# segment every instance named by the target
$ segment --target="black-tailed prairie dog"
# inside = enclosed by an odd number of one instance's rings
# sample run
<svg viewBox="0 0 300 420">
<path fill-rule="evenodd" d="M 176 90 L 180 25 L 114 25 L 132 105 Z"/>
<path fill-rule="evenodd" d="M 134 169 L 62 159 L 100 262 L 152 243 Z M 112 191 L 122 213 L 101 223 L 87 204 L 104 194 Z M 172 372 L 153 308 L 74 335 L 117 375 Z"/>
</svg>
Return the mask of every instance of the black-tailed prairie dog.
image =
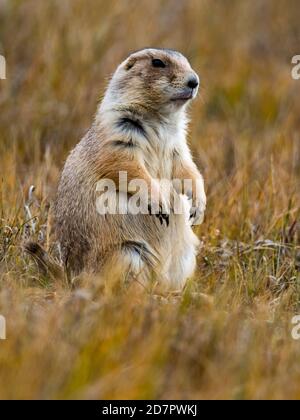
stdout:
<svg viewBox="0 0 300 420">
<path fill-rule="evenodd" d="M 199 79 L 184 56 L 176 51 L 163 49 L 144 49 L 130 55 L 116 70 L 110 81 L 103 100 L 97 111 L 95 119 L 89 131 L 71 153 L 67 160 L 62 173 L 54 206 L 54 224 L 57 240 L 60 245 L 62 259 L 68 271 L 75 275 L 83 271 L 100 273 L 118 267 L 126 278 L 137 276 L 143 283 L 154 279 L 166 288 L 181 289 L 195 268 L 198 239 L 192 229 L 192 224 L 203 217 L 206 201 L 202 177 L 192 159 L 186 139 L 187 118 L 186 113 L 187 104 L 197 95 Z M 114 183 L 117 199 L 126 203 L 136 192 L 129 183 L 140 179 L 154 195 L 141 193 L 141 207 L 148 210 L 135 215 L 129 211 L 104 214 L 96 207 L 99 196 L 99 181 L 107 179 Z M 179 188 L 175 180 L 190 180 L 188 192 Z M 170 189 L 161 189 L 158 196 L 159 183 L 161 179 L 170 181 Z M 182 212 L 174 212 L 174 200 L 182 204 Z M 120 181 L 120 172 L 126 174 L 127 185 Z"/>
</svg>

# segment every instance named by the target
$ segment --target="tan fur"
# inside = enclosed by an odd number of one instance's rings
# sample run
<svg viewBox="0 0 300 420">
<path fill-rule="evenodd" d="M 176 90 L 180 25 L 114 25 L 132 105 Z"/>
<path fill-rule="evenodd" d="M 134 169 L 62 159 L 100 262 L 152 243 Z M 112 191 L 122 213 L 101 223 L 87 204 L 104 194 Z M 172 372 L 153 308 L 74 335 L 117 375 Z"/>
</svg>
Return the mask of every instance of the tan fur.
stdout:
<svg viewBox="0 0 300 420">
<path fill-rule="evenodd" d="M 128 171 L 128 181 L 139 178 L 144 180 L 150 188 L 152 179 L 190 178 L 203 184 L 202 178 L 192 159 L 186 140 L 186 119 L 185 110 L 187 101 L 173 101 L 172 99 L 186 88 L 187 79 L 195 75 L 186 58 L 179 53 L 167 50 L 146 49 L 133 54 L 118 67 L 109 85 L 103 101 L 97 112 L 95 121 L 90 130 L 69 156 L 62 174 L 54 207 L 55 227 L 57 239 L 60 243 L 64 264 L 73 275 L 82 271 L 107 272 L 110 266 L 117 264 L 122 267 L 125 278 L 139 276 L 146 284 L 151 278 L 167 287 L 180 288 L 185 284 L 186 278 L 193 273 L 195 265 L 195 257 L 198 241 L 189 223 L 189 209 L 182 215 L 170 214 L 170 225 L 162 224 L 155 215 L 99 215 L 96 210 L 96 185 L 99 180 L 107 178 L 115 182 L 120 193 L 122 188 L 118 185 L 119 171 Z M 205 195 L 203 187 L 200 201 L 193 203 L 203 215 L 205 207 Z M 166 68 L 153 68 L 152 58 L 164 60 Z M 184 203 L 187 198 L 180 196 Z"/>
</svg>

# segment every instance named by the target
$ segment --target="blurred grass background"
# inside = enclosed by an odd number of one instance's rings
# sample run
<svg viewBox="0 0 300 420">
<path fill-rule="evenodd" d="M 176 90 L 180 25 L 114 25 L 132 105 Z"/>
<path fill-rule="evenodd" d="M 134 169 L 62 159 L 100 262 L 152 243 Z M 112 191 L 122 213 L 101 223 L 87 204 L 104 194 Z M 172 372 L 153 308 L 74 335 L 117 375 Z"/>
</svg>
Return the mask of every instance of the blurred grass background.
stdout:
<svg viewBox="0 0 300 420">
<path fill-rule="evenodd" d="M 7 79 L 0 83 L 0 311 L 7 319 L 7 341 L 0 341 L 0 398 L 300 398 L 300 343 L 291 339 L 291 317 L 300 312 L 300 229 L 299 225 L 300 141 L 300 82 L 291 78 L 291 57 L 300 53 L 300 12 L 298 0 L 245 0 L 241 1 L 177 0 L 66 0 L 34 1 L 0 0 L 0 52 L 7 60 Z M 182 295 L 155 296 L 149 291 L 141 291 L 133 287 L 112 287 L 113 279 L 80 278 L 73 288 L 54 282 L 38 273 L 36 267 L 22 253 L 22 242 L 29 236 L 47 246 L 50 222 L 48 214 L 64 159 L 88 128 L 111 73 L 130 52 L 146 46 L 167 47 L 179 50 L 189 58 L 202 80 L 200 96 L 191 109 L 190 143 L 196 160 L 205 177 L 208 196 L 208 208 L 205 222 L 198 231 L 204 245 L 199 256 L 197 272 Z M 30 200 L 32 215 L 38 217 L 34 227 L 23 207 L 28 201 L 28 190 L 31 184 L 36 186 L 35 198 Z"/>
</svg>

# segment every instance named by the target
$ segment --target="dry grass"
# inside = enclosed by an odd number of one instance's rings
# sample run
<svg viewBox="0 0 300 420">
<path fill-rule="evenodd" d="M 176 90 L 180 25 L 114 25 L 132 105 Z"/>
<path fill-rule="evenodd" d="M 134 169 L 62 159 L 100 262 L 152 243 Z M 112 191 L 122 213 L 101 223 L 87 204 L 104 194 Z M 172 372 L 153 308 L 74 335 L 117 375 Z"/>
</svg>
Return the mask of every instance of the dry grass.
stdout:
<svg viewBox="0 0 300 420">
<path fill-rule="evenodd" d="M 247 1 L 216 2 L 195 0 L 113 1 L 65 0 L 44 2 L 0 1 L 0 53 L 6 55 L 8 80 L 0 82 L 0 313 L 6 316 L 8 340 L 0 342 L 0 398 L 300 398 L 300 343 L 291 339 L 291 317 L 300 311 L 300 235 L 299 231 L 300 201 L 299 195 L 300 171 L 300 82 L 292 81 L 290 59 L 299 52 L 300 29 L 299 25 L 300 11 L 297 1 Z M 107 77 L 127 52 L 144 46 L 169 46 L 185 53 L 202 76 L 202 96 L 192 107 L 191 144 L 196 158 L 205 175 L 208 194 L 208 209 L 205 224 L 198 229 L 204 246 L 199 257 L 197 273 L 181 296 L 159 297 L 131 286 L 120 288 L 112 287 L 111 282 L 93 278 L 77 279 L 74 289 L 39 275 L 35 266 L 22 254 L 21 245 L 26 235 L 47 243 L 48 210 L 64 158 L 88 127 Z M 35 234 L 24 210 L 29 186 L 36 185 L 36 199 L 31 205 L 32 216 L 37 216 Z"/>
</svg>

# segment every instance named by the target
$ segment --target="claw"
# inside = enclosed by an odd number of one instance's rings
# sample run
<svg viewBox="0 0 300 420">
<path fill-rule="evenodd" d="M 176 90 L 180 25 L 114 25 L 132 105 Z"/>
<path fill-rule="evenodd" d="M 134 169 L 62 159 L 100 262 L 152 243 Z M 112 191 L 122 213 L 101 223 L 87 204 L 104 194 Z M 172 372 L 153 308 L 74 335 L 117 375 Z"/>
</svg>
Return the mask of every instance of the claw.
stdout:
<svg viewBox="0 0 300 420">
<path fill-rule="evenodd" d="M 167 227 L 169 226 L 169 216 L 164 214 L 163 214 L 159 213 L 161 214 L 157 214 L 154 216 L 158 217 L 159 220 L 161 225 L 163 225 L 164 221 L 165 222 Z"/>
<path fill-rule="evenodd" d="M 198 208 L 194 207 L 193 206 L 190 210 L 190 219 L 195 218 L 196 218 L 199 212 Z"/>
<path fill-rule="evenodd" d="M 196 212 L 194 211 L 192 212 L 190 212 L 190 217 L 189 218 L 190 220 L 194 218 L 195 218 L 196 214 Z"/>
<path fill-rule="evenodd" d="M 166 222 L 166 225 L 168 228 L 169 224 L 169 215 L 166 214 L 162 214 L 162 217 L 165 222 Z"/>
<path fill-rule="evenodd" d="M 164 213 L 162 208 L 160 205 L 159 212 L 160 213 L 154 213 L 153 215 L 159 219 L 161 225 L 163 225 L 164 221 L 165 221 L 167 228 L 169 225 L 169 215 Z M 148 205 L 148 208 L 149 214 L 152 214 L 152 210 L 151 205 Z"/>
<path fill-rule="evenodd" d="M 192 225 L 202 224 L 204 217 L 204 213 L 200 213 L 202 212 L 197 208 L 191 208 L 190 212 L 190 216 L 189 219 Z"/>
</svg>

